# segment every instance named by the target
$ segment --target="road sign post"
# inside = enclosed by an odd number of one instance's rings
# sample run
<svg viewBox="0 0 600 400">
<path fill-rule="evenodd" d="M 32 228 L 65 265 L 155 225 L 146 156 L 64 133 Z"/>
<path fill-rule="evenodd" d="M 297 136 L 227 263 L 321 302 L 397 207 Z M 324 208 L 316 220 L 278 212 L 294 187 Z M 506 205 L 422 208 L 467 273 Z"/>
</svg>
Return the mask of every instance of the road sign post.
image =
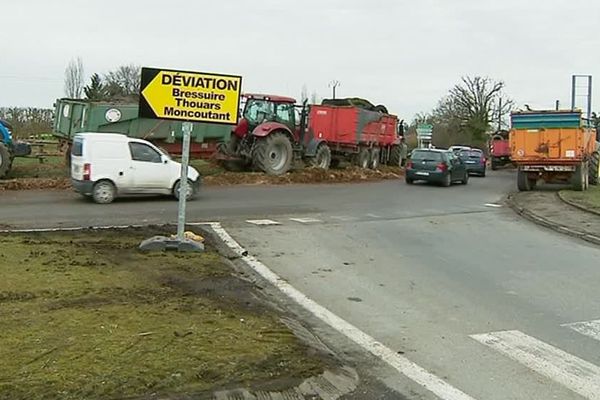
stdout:
<svg viewBox="0 0 600 400">
<path fill-rule="evenodd" d="M 176 241 L 162 237 L 153 238 L 143 242 L 140 247 L 146 250 L 163 250 L 172 248 L 190 250 L 194 250 L 195 246 L 185 238 L 186 203 L 188 191 L 193 190 L 188 183 L 188 173 L 191 136 L 193 129 L 193 122 L 236 125 L 238 117 L 242 80 L 241 76 L 151 68 L 142 68 L 139 115 L 140 118 L 161 119 L 183 121 L 182 128 L 182 138 L 181 171 L 179 183 L 179 200 Z"/>
<path fill-rule="evenodd" d="M 178 218 L 177 235 L 177 240 L 181 242 L 185 239 L 184 235 L 185 227 L 187 194 L 189 189 L 188 180 L 189 152 L 190 148 L 190 139 L 193 126 L 191 122 L 183 122 L 182 127 L 183 132 L 182 145 L 181 172 L 180 178 Z"/>
<path fill-rule="evenodd" d="M 433 126 L 429 124 L 419 124 L 417 127 L 417 131 L 418 147 L 420 148 L 427 147 L 426 144 L 431 144 L 433 131 Z"/>
</svg>

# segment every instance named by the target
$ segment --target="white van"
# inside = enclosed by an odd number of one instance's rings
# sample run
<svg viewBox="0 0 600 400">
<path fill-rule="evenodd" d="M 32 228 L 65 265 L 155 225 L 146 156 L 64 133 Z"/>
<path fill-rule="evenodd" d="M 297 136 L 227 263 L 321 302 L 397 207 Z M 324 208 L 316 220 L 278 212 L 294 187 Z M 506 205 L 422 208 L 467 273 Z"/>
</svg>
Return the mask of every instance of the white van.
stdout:
<svg viewBox="0 0 600 400">
<path fill-rule="evenodd" d="M 121 134 L 107 133 L 79 133 L 73 139 L 71 154 L 71 176 L 74 189 L 86 197 L 91 196 L 96 203 L 106 204 L 112 202 L 117 196 L 135 194 L 159 194 L 172 195 L 179 199 L 179 180 L 181 172 L 181 164 L 172 160 L 166 153 L 148 141 L 131 138 Z M 201 179 L 199 173 L 192 167 L 188 167 L 188 188 L 186 199 L 192 199 L 198 193 Z"/>
</svg>

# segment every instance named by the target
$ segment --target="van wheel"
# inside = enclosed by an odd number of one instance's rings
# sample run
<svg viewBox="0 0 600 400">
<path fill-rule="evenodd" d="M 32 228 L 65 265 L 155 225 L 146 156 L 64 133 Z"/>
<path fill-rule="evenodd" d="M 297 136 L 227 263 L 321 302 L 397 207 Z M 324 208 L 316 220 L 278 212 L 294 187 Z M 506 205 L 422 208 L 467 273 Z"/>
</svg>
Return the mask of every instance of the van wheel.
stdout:
<svg viewBox="0 0 600 400">
<path fill-rule="evenodd" d="M 102 204 L 107 204 L 113 202 L 115 198 L 116 194 L 116 188 L 111 182 L 107 181 L 100 181 L 94 185 L 92 196 L 95 203 Z"/>
<path fill-rule="evenodd" d="M 189 179 L 188 180 L 187 190 L 186 197 L 186 201 L 192 200 L 196 197 L 197 193 L 196 188 L 195 190 L 194 182 Z M 180 187 L 180 180 L 178 180 L 174 186 L 173 190 L 173 194 L 176 199 L 179 201 L 181 188 Z"/>
</svg>

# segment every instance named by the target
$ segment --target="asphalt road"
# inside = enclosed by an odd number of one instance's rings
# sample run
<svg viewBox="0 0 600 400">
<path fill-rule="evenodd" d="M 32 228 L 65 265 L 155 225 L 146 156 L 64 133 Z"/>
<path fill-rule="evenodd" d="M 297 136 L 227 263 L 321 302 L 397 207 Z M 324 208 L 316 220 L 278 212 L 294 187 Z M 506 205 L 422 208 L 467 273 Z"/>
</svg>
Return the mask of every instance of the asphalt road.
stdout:
<svg viewBox="0 0 600 400">
<path fill-rule="evenodd" d="M 205 190 L 201 198 L 189 205 L 188 221 L 220 221 L 230 234 L 276 273 L 318 303 L 473 398 L 495 400 L 518 399 L 600 399 L 600 340 L 599 249 L 528 223 L 498 204 L 515 183 L 511 171 L 498 171 L 485 178 L 472 178 L 468 186 L 445 188 L 422 185 L 409 186 L 395 181 L 355 185 L 262 187 L 243 187 Z M 100 207 L 67 193 L 0 193 L 0 223 L 20 228 L 175 222 L 176 202 L 159 199 L 127 200 Z M 380 364 L 371 369 L 380 381 L 413 399 L 435 399 L 431 393 Z M 277 225 L 256 225 L 248 220 L 268 219 Z"/>
</svg>

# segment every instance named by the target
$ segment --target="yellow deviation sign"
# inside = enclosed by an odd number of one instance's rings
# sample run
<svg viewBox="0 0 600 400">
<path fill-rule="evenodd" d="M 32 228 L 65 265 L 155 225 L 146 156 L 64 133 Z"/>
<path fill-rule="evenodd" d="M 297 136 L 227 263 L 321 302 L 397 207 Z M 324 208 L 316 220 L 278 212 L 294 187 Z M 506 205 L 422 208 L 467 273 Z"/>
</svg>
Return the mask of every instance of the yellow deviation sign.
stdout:
<svg viewBox="0 0 600 400">
<path fill-rule="evenodd" d="M 242 80 L 241 76 L 157 69 L 151 68 L 142 68 L 142 72 L 139 117 L 148 118 L 227 124 L 237 124 Z"/>
</svg>

